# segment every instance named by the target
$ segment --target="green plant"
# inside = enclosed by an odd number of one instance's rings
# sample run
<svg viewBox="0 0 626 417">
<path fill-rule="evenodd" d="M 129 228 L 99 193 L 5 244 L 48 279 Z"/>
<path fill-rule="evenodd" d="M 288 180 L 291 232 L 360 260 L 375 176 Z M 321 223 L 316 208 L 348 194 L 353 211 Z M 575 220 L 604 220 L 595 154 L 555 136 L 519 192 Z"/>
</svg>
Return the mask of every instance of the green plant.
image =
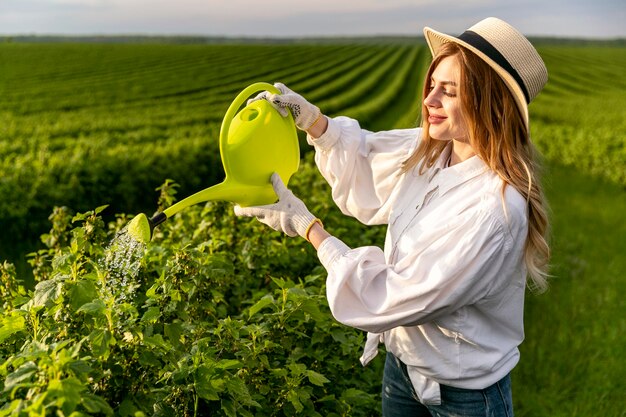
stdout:
<svg viewBox="0 0 626 417">
<path fill-rule="evenodd" d="M 326 305 L 323 273 L 306 241 L 269 233 L 261 223 L 235 218 L 228 203 L 212 203 L 190 208 L 161 225 L 150 245 L 141 248 L 139 268 L 112 269 L 106 254 L 124 249 L 120 242 L 124 234 L 124 215 L 107 225 L 100 218 L 105 206 L 70 218 L 65 209 L 56 209 L 51 217 L 53 228 L 42 238 L 48 247 L 30 256 L 38 283 L 28 295 L 16 280 L 14 270 L 6 263 L 1 272 L 9 297 L 4 306 L 0 332 L 0 374 L 5 380 L 0 399 L 0 415 L 32 416 L 54 412 L 58 415 L 183 416 L 223 415 L 266 416 L 316 415 L 321 416 L 368 415 L 378 406 L 378 367 L 361 368 L 358 361 L 365 334 L 335 323 Z M 176 187 L 170 181 L 160 187 L 161 199 L 172 200 Z"/>
</svg>

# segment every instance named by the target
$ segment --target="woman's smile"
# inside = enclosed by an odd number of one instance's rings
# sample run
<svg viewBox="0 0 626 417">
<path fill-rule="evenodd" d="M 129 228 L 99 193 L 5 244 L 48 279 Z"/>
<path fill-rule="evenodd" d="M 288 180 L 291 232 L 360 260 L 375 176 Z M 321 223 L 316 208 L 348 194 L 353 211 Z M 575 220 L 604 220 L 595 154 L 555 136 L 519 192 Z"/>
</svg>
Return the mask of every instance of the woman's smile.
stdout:
<svg viewBox="0 0 626 417">
<path fill-rule="evenodd" d="M 444 122 L 447 118 L 446 116 L 431 114 L 429 114 L 428 119 L 429 123 L 432 124 L 439 124 Z"/>
</svg>

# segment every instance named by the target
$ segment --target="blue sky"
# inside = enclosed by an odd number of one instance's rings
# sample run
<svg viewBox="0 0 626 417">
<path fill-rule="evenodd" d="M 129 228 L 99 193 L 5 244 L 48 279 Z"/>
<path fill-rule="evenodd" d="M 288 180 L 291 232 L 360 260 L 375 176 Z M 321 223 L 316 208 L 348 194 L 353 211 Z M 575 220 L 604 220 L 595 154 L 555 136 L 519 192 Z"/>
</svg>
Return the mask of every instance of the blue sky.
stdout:
<svg viewBox="0 0 626 417">
<path fill-rule="evenodd" d="M 506 20 L 525 34 L 566 37 L 603 38 L 626 37 L 626 0 L 360 0 L 309 0 L 305 1 L 289 0 L 0 0 L 0 34 L 121 34 L 208 35 L 262 37 L 354 36 L 367 35 L 421 35 L 424 25 L 456 35 L 484 17 L 495 16 Z"/>
</svg>

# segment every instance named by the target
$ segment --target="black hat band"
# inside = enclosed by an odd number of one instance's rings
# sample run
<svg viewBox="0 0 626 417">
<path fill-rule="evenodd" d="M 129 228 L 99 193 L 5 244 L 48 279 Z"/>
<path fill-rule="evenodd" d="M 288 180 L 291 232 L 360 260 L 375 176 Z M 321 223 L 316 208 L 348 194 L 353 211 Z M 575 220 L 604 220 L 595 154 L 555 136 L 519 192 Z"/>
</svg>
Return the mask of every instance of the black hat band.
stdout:
<svg viewBox="0 0 626 417">
<path fill-rule="evenodd" d="M 514 78 L 524 94 L 527 104 L 530 103 L 530 97 L 522 78 L 519 73 L 515 70 L 503 55 L 494 47 L 480 35 L 473 31 L 467 30 L 457 38 L 477 49 L 483 53 L 509 73 Z"/>
</svg>

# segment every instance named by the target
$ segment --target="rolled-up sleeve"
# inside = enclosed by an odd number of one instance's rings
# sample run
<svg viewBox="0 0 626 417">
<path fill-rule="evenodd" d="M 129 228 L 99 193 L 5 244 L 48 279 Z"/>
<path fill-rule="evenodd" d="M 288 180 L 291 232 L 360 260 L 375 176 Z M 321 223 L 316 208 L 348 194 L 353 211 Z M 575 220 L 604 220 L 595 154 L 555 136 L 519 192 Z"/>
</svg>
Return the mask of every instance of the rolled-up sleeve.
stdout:
<svg viewBox="0 0 626 417">
<path fill-rule="evenodd" d="M 415 147 L 418 140 L 420 129 L 401 129 L 375 133 L 362 129 L 356 120 L 345 117 L 338 117 L 330 120 L 326 133 L 315 139 L 308 137 L 308 142 L 316 148 L 315 160 L 319 170 L 331 187 L 333 200 L 344 214 L 352 216 L 365 224 L 387 224 L 394 193 L 399 183 L 398 177 L 401 173 L 401 164 Z"/>
</svg>

